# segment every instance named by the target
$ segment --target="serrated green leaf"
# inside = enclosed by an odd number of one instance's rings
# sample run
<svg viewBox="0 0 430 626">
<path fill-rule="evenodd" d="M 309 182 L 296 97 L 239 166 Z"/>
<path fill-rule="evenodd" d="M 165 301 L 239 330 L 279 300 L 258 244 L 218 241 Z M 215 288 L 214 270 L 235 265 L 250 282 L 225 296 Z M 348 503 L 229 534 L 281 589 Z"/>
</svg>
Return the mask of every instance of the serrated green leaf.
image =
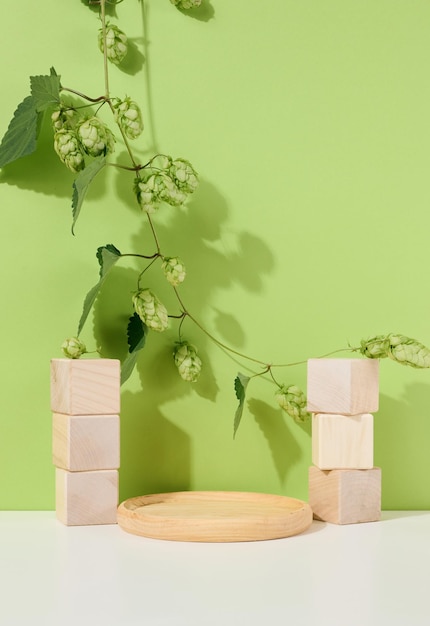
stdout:
<svg viewBox="0 0 430 626">
<path fill-rule="evenodd" d="M 99 276 L 102 280 L 106 274 L 117 261 L 120 256 L 121 256 L 121 252 L 112 244 L 107 244 L 106 246 L 102 246 L 97 249 L 96 256 L 98 260 L 100 268 L 99 271 Z"/>
<path fill-rule="evenodd" d="M 127 328 L 127 334 L 129 349 L 130 353 L 137 351 L 143 348 L 146 340 L 147 331 L 147 327 L 142 321 L 136 312 L 129 318 L 129 322 Z"/>
<path fill-rule="evenodd" d="M 82 314 L 78 324 L 77 337 L 80 334 L 90 311 L 96 299 L 100 289 L 109 271 L 122 255 L 116 247 L 111 244 L 97 248 L 97 255 L 100 267 L 98 283 L 92 287 L 85 297 Z"/>
<path fill-rule="evenodd" d="M 72 215 L 73 219 L 72 224 L 72 234 L 74 231 L 74 227 L 79 216 L 85 197 L 90 185 L 95 177 L 106 164 L 106 158 L 103 156 L 94 159 L 85 169 L 81 170 L 73 183 L 72 210 Z"/>
<path fill-rule="evenodd" d="M 52 106 L 60 103 L 60 78 L 55 72 L 54 68 L 51 68 L 51 75 L 30 76 L 31 94 L 37 111 L 43 111 Z"/>
<path fill-rule="evenodd" d="M 127 328 L 127 333 L 129 349 L 129 353 L 122 363 L 121 366 L 121 385 L 129 378 L 135 366 L 139 351 L 145 346 L 147 331 L 147 327 L 135 312 L 130 318 Z"/>
<path fill-rule="evenodd" d="M 37 146 L 37 140 L 43 116 L 43 113 L 37 111 L 34 101 L 33 96 L 27 96 L 18 106 L 0 145 L 0 168 L 34 152 Z"/>
<path fill-rule="evenodd" d="M 243 412 L 244 404 L 246 396 L 246 389 L 249 382 L 250 378 L 240 373 L 239 372 L 236 378 L 235 377 L 234 385 L 236 396 L 239 401 L 239 404 L 237 408 L 235 413 L 234 424 L 234 430 L 233 437 L 235 437 L 238 427 L 239 427 Z"/>
<path fill-rule="evenodd" d="M 127 356 L 121 364 L 120 385 L 123 385 L 128 379 L 132 373 L 136 364 L 138 352 L 134 352 L 127 355 Z"/>
</svg>

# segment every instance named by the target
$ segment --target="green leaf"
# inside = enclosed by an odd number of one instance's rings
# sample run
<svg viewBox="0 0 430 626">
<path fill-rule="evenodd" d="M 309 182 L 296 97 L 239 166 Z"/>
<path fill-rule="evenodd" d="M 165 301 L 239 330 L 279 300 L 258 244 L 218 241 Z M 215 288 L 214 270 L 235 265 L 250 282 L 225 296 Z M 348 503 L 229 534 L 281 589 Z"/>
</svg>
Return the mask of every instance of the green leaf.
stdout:
<svg viewBox="0 0 430 626">
<path fill-rule="evenodd" d="M 127 334 L 129 349 L 129 353 L 137 351 L 143 348 L 146 340 L 147 331 L 147 327 L 142 321 L 136 312 L 130 317 L 127 329 Z"/>
<path fill-rule="evenodd" d="M 51 75 L 30 76 L 31 93 L 35 107 L 38 112 L 43 111 L 52 106 L 60 103 L 60 78 L 56 73 L 54 68 L 51 68 Z"/>
<path fill-rule="evenodd" d="M 31 154 L 36 150 L 37 144 L 37 140 L 43 116 L 43 113 L 37 111 L 33 96 L 27 96 L 18 106 L 0 145 L 0 168 L 18 159 Z"/>
<path fill-rule="evenodd" d="M 130 317 L 127 329 L 127 333 L 129 349 L 129 353 L 121 365 L 121 385 L 129 378 L 136 364 L 138 353 L 145 345 L 147 332 L 147 326 L 142 321 L 136 313 L 135 313 Z"/>
<path fill-rule="evenodd" d="M 237 408 L 235 413 L 234 426 L 234 432 L 233 437 L 235 437 L 238 428 L 241 420 L 243 411 L 246 394 L 246 389 L 249 382 L 250 378 L 240 373 L 239 372 L 236 378 L 235 377 L 234 385 L 236 396 L 239 401 L 239 404 Z"/>
<path fill-rule="evenodd" d="M 73 219 L 72 226 L 72 234 L 74 231 L 74 227 L 79 216 L 85 197 L 90 185 L 95 177 L 106 164 L 106 158 L 103 156 L 94 159 L 85 169 L 81 170 L 73 183 L 72 212 Z"/>
<path fill-rule="evenodd" d="M 137 360 L 138 352 L 132 352 L 134 353 L 129 353 L 122 363 L 121 368 L 120 385 L 123 385 L 133 372 Z"/>
<path fill-rule="evenodd" d="M 100 289 L 108 273 L 121 256 L 120 252 L 116 247 L 111 244 L 97 248 L 97 256 L 100 267 L 98 283 L 88 292 L 84 301 L 83 310 L 78 326 L 77 337 L 79 335 L 85 323 L 89 313 L 96 299 Z"/>
<path fill-rule="evenodd" d="M 112 244 L 107 244 L 106 246 L 98 247 L 96 255 L 100 266 L 99 273 L 100 279 L 103 279 L 107 273 L 116 262 L 121 255 L 121 252 Z"/>
</svg>

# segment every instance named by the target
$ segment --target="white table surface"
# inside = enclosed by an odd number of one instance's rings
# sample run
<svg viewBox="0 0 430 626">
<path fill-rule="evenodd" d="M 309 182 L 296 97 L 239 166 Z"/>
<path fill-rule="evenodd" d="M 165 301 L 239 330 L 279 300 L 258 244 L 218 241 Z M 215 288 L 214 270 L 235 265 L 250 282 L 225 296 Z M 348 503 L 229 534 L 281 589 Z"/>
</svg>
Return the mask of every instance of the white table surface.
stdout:
<svg viewBox="0 0 430 626">
<path fill-rule="evenodd" d="M 0 625 L 5 626 L 70 626 L 146 625 L 151 626 L 252 626 L 256 625 L 317 626 L 430 625 L 430 511 L 383 512 L 380 522 L 340 526 L 315 521 L 308 531 L 294 537 L 272 541 L 220 544 L 170 542 L 139 537 L 125 532 L 118 526 L 66 527 L 56 520 L 54 512 L 5 512 L 0 512 Z"/>
</svg>

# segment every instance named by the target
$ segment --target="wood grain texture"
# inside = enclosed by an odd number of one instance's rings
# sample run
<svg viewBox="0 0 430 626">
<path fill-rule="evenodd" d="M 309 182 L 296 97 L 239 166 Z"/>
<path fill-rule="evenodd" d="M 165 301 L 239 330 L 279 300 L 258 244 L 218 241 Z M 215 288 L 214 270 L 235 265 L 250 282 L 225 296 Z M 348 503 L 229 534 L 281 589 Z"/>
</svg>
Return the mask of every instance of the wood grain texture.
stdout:
<svg viewBox="0 0 430 626">
<path fill-rule="evenodd" d="M 120 413 L 120 361 L 116 359 L 52 359 L 51 364 L 51 410 L 56 413 L 75 415 L 106 415 L 111 414 L 116 415 Z"/>
<path fill-rule="evenodd" d="M 309 502 L 315 518 L 321 520 L 337 524 L 349 524 L 376 521 L 380 520 L 381 514 L 381 468 L 376 468 L 361 470 L 340 469 L 332 470 L 322 470 L 312 465 L 309 469 Z"/>
<path fill-rule="evenodd" d="M 350 416 L 323 413 L 325 414 L 312 414 L 312 463 L 320 469 L 335 469 L 339 468 L 358 469 L 373 469 L 373 443 L 374 439 L 373 424 L 373 415 L 368 413 Z"/>
<path fill-rule="evenodd" d="M 232 542 L 255 541 L 287 537 L 303 532 L 312 524 L 312 511 L 308 504 L 300 500 L 286 497 L 267 494 L 239 492 L 202 491 L 204 492 L 178 492 L 148 495 L 129 499 L 118 506 L 118 523 L 125 531 L 142 536 L 167 540 L 197 542 Z"/>
<path fill-rule="evenodd" d="M 108 469 L 118 469 L 120 464 L 120 420 L 118 415 L 103 415 L 77 416 L 54 413 L 53 418 L 52 454 L 53 464 L 57 467 L 73 471 L 82 471 Z"/>
<path fill-rule="evenodd" d="M 353 415 L 367 413 L 375 413 L 379 407 L 379 361 L 370 359 L 309 359 L 307 366 L 307 410 L 312 413 L 328 413 L 348 415 Z"/>
<path fill-rule="evenodd" d="M 70 472 L 57 467 L 56 472 L 56 511 L 57 519 L 67 526 L 103 524 L 115 524 L 116 520 L 118 501 L 118 470 L 106 470 L 83 472 Z"/>
</svg>

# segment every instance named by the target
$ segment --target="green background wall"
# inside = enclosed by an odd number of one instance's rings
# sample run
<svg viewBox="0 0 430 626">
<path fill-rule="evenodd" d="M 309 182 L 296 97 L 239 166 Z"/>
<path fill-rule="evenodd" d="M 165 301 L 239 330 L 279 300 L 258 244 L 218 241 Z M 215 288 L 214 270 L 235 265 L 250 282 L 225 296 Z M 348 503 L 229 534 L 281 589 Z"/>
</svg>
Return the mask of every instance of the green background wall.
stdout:
<svg viewBox="0 0 430 626">
<path fill-rule="evenodd" d="M 111 68 L 111 94 L 132 97 L 142 104 L 147 129 L 137 148 L 142 159 L 158 151 L 189 159 L 200 174 L 201 184 L 185 211 L 165 207 L 155 218 L 164 252 L 183 256 L 189 275 L 181 291 L 188 308 L 222 341 L 265 362 L 282 363 L 318 356 L 374 334 L 400 332 L 430 344 L 429 308 L 430 146 L 430 4 L 422 0 L 277 0 L 267 3 L 239 0 L 204 0 L 200 11 L 191 15 L 180 12 L 166 0 L 126 0 L 117 6 L 118 22 L 132 40 L 134 53 L 124 72 Z M 38 152 L 4 168 L 0 175 L 2 271 L 1 354 L 0 508 L 7 509 L 54 509 L 54 470 L 51 460 L 51 416 L 49 402 L 49 362 L 66 336 L 74 335 L 85 293 L 96 282 L 98 271 L 95 250 L 111 242 L 123 252 L 142 251 L 150 240 L 148 227 L 135 202 L 127 178 L 110 171 L 92 187 L 73 238 L 70 232 L 72 175 L 57 160 L 46 123 Z M 176 329 L 150 338 L 137 370 L 122 391 L 120 499 L 149 492 L 182 489 L 232 489 L 271 492 L 307 499 L 307 469 L 311 462 L 310 425 L 298 426 L 273 403 L 274 386 L 258 378 L 250 385 L 248 403 L 235 441 L 231 434 L 236 403 L 232 382 L 238 370 L 247 372 L 243 361 L 230 358 L 187 321 L 187 337 L 198 346 L 206 367 L 198 384 L 190 387 L 177 376 L 170 357 Z M 2 15 L 2 97 L 0 101 L 0 134 L 4 133 L 17 105 L 29 92 L 29 75 L 47 74 L 54 65 L 64 85 L 97 96 L 103 94 L 102 57 L 96 46 L 97 14 L 78 1 L 22 0 Z M 430 507 L 430 372 L 409 369 L 391 362 L 381 362 L 380 410 L 375 416 L 375 464 L 383 469 L 383 508 L 388 509 L 425 509 Z M 103 342 L 106 356 L 125 356 L 125 328 L 138 265 L 122 261 L 107 281 L 83 335 L 90 348 Z M 278 379 L 306 387 L 306 367 L 277 370 Z M 167 289 L 159 294 L 176 309 Z"/>
</svg>

